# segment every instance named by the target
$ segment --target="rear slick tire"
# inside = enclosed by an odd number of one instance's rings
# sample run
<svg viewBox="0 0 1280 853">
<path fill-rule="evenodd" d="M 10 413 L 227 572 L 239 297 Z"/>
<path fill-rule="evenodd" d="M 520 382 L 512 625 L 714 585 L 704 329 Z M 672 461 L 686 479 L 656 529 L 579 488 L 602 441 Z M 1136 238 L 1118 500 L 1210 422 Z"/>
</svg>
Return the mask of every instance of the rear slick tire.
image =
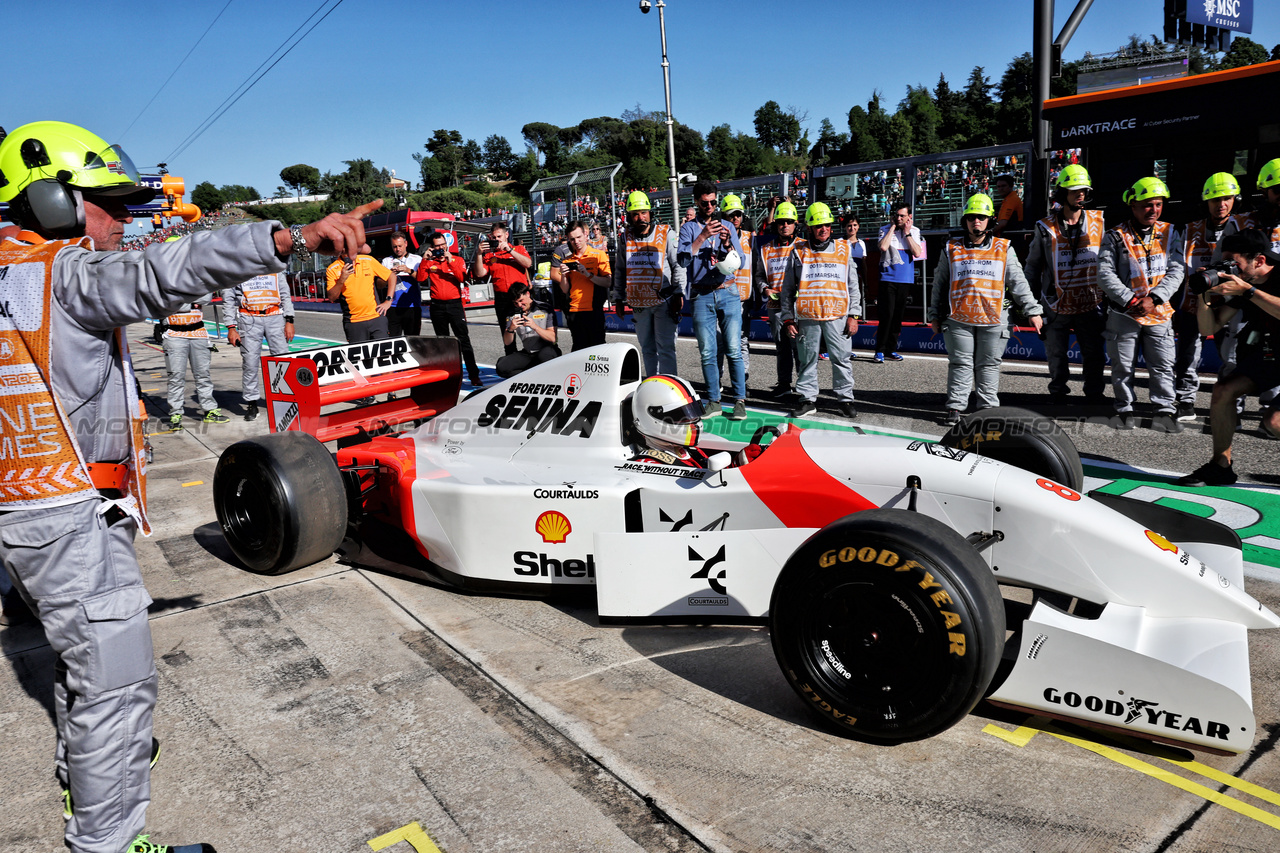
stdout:
<svg viewBox="0 0 1280 853">
<path fill-rule="evenodd" d="M 1006 634 L 1003 601 L 991 570 L 968 542 L 943 522 L 905 509 L 873 509 L 846 516 L 817 532 L 790 557 L 776 581 L 771 601 L 770 624 L 773 649 L 785 676 L 810 710 L 829 728 L 867 742 L 890 745 L 934 736 L 960 721 L 981 700 L 999 664 Z"/>
<path fill-rule="evenodd" d="M 282 574 L 326 559 L 339 547 L 346 531 L 348 516 L 347 500 L 341 476 L 331 454 L 316 438 L 306 433 L 291 431 L 242 440 L 230 446 L 221 455 L 214 476 L 213 491 L 216 515 L 226 540 L 235 556 L 252 572 L 270 575 Z"/>
<path fill-rule="evenodd" d="M 1069 487 L 1078 492 L 1083 490 L 1084 474 L 1078 451 L 1073 442 L 1054 420 L 1029 410 L 1015 407 L 996 407 L 977 411 L 965 416 L 942 437 L 940 442 L 945 446 L 964 450 L 1021 468 Z"/>
</svg>

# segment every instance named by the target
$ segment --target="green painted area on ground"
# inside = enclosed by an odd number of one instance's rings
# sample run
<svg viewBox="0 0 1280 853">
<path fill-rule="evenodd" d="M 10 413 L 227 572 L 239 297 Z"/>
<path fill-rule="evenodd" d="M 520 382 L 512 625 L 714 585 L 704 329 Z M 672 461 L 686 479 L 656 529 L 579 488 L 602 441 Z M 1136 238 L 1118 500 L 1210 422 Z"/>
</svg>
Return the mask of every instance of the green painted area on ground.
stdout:
<svg viewBox="0 0 1280 853">
<path fill-rule="evenodd" d="M 1242 539 L 1245 561 L 1280 569 L 1280 490 L 1268 487 L 1215 486 L 1189 487 L 1177 485 L 1171 477 L 1138 470 L 1097 465 L 1085 459 L 1083 465 L 1090 487 L 1104 493 L 1123 495 L 1160 504 L 1222 523 L 1234 529 Z M 747 420 L 735 421 L 720 417 L 704 421 L 704 428 L 710 433 L 737 441 L 749 441 L 760 426 L 794 423 L 801 427 L 849 431 L 859 427 L 866 433 L 888 435 L 908 439 L 919 439 L 923 437 L 869 428 L 853 423 L 847 425 L 804 419 L 789 420 L 781 414 L 749 409 Z"/>
</svg>

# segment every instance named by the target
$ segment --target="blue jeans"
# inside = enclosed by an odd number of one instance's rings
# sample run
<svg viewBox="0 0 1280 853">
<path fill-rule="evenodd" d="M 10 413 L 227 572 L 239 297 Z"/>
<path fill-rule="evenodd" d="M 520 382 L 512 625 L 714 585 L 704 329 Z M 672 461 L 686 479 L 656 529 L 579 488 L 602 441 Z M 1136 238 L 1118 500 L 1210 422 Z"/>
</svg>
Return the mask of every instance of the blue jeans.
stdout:
<svg viewBox="0 0 1280 853">
<path fill-rule="evenodd" d="M 642 351 L 645 375 L 650 376 L 656 373 L 678 375 L 675 345 L 677 328 L 676 322 L 669 316 L 667 303 L 663 302 L 658 305 L 646 308 L 633 309 L 633 318 L 638 342 Z"/>
<path fill-rule="evenodd" d="M 699 348 L 704 380 L 708 387 L 708 399 L 717 403 L 721 401 L 721 388 L 718 361 L 717 332 L 722 334 L 725 340 L 737 344 L 726 346 L 730 375 L 733 386 L 733 399 L 746 400 L 745 372 L 740 344 L 742 316 L 741 298 L 735 285 L 729 285 L 704 294 L 694 294 L 691 300 L 691 315 Z"/>
</svg>

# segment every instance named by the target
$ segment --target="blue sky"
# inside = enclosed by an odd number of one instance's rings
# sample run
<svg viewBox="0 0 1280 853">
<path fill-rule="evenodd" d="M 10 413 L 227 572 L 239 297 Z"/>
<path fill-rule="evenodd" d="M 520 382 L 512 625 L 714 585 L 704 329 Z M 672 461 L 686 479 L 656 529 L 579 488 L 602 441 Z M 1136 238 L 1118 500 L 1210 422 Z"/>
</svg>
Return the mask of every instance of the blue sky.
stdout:
<svg viewBox="0 0 1280 853">
<path fill-rule="evenodd" d="M 345 0 L 245 96 L 168 166 L 192 188 L 201 181 L 252 185 L 265 194 L 275 191 L 281 168 L 299 162 L 341 172 L 344 160 L 363 157 L 416 181 L 413 156 L 436 128 L 450 128 L 480 142 L 493 132 L 505 136 L 517 152 L 525 150 L 519 128 L 533 120 L 565 125 L 631 108 L 663 109 L 658 13 L 640 14 L 636 0 L 548 0 L 544 2 L 419 0 Z M 704 133 L 720 123 L 751 133 L 754 111 L 767 100 L 808 111 L 812 138 L 824 116 L 843 130 L 848 109 L 880 90 L 891 109 L 914 83 L 934 87 L 941 72 L 959 88 L 978 64 L 996 83 L 1010 58 L 1032 47 L 1032 0 L 964 7 L 944 0 L 772 2 L 705 0 L 669 0 L 666 17 L 674 116 Z M 82 0 L 48 0 L 26 38 L 17 26 L 6 41 L 0 124 L 9 129 L 34 120 L 57 119 L 80 124 L 125 147 L 139 167 L 163 161 L 320 5 L 320 0 L 235 0 L 144 114 L 133 121 L 227 0 L 137 0 L 111 12 Z M 1163 0 L 1096 0 L 1066 51 L 1067 60 L 1120 47 L 1130 34 L 1161 33 Z M 1270 50 L 1280 39 L 1280 2 L 1255 0 L 1252 38 Z M 1074 0 L 1058 0 L 1054 35 L 1074 9 Z"/>
</svg>

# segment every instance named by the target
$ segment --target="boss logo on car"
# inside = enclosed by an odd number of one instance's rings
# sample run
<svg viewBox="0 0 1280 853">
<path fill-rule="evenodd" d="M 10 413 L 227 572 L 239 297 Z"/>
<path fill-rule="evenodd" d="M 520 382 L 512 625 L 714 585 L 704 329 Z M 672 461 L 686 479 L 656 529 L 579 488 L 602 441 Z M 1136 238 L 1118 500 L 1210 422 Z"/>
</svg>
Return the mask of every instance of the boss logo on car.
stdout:
<svg viewBox="0 0 1280 853">
<path fill-rule="evenodd" d="M 1091 695 L 1082 695 L 1072 691 L 1062 692 L 1052 686 L 1043 691 L 1044 701 L 1072 708 L 1084 707 L 1088 711 L 1122 719 L 1125 724 L 1131 724 L 1143 717 L 1149 726 L 1160 726 L 1177 731 L 1185 731 L 1227 741 L 1230 729 L 1227 724 L 1214 721 L 1202 721 L 1199 717 L 1175 713 L 1158 707 L 1159 703 L 1133 698 L 1124 703 Z"/>
<path fill-rule="evenodd" d="M 570 578 L 595 578 L 594 558 L 592 554 L 586 555 L 585 561 L 578 559 L 556 559 L 542 553 L 527 551 L 516 551 L 513 556 L 515 574 L 521 576 L 559 577 Z"/>
<path fill-rule="evenodd" d="M 484 412 L 476 420 L 477 426 L 506 430 L 524 431 L 531 434 L 550 431 L 555 434 L 567 436 L 572 435 L 590 438 L 601 409 L 601 401 L 589 401 L 584 406 L 580 400 L 567 401 L 559 397 L 495 394 L 489 401 Z"/>
</svg>

